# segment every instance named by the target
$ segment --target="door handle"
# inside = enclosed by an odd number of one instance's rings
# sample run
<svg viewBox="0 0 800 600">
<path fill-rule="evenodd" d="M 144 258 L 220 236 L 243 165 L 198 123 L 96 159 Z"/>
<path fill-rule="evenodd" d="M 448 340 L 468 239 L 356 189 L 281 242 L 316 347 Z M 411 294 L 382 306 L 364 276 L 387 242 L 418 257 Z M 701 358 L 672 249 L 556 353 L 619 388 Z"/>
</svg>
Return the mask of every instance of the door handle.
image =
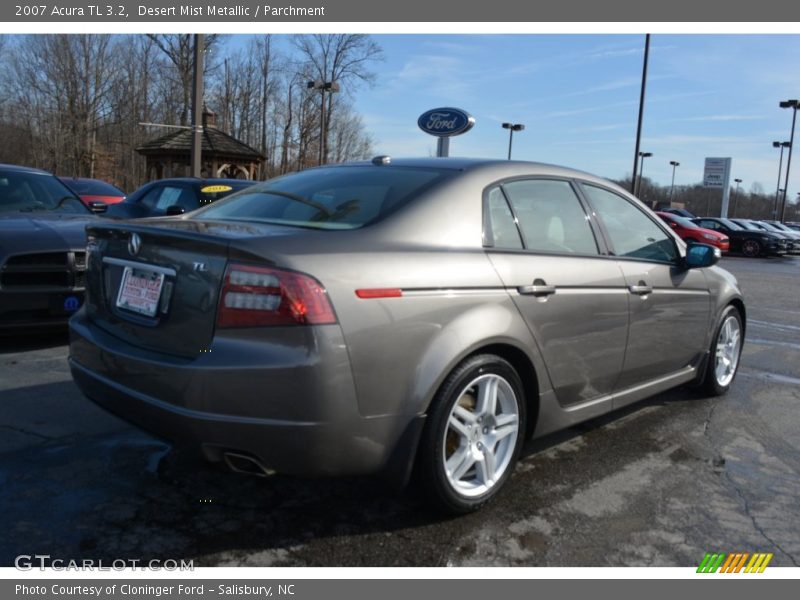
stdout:
<svg viewBox="0 0 800 600">
<path fill-rule="evenodd" d="M 642 296 L 647 295 L 653 292 L 652 286 L 647 285 L 644 281 L 640 281 L 637 285 L 632 285 L 628 287 L 629 291 L 634 294 Z"/>
<path fill-rule="evenodd" d="M 547 285 L 544 280 L 538 278 L 534 280 L 532 285 L 519 286 L 517 289 L 519 294 L 524 295 L 533 295 L 537 297 L 545 297 L 556 293 L 556 287 L 554 286 Z"/>
</svg>

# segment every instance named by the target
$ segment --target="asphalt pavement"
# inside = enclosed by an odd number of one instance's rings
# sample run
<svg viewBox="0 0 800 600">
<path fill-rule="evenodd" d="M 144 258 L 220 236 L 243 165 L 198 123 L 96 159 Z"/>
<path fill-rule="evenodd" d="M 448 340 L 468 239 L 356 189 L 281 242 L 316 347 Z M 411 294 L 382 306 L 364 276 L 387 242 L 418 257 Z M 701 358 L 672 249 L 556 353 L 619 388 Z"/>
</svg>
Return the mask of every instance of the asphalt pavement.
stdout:
<svg viewBox="0 0 800 600">
<path fill-rule="evenodd" d="M 479 513 L 449 519 L 430 511 L 412 492 L 396 492 L 374 479 L 306 480 L 277 476 L 266 479 L 233 474 L 171 451 L 168 445 L 103 412 L 83 398 L 69 377 L 66 334 L 0 337 L 0 513 L 4 525 L 0 543 L 0 566 L 12 566 L 18 554 L 47 554 L 60 559 L 193 559 L 196 566 L 696 566 L 706 552 L 774 552 L 771 566 L 800 566 L 800 258 L 768 259 L 723 258 L 722 265 L 736 275 L 747 298 L 748 325 L 740 372 L 728 396 L 708 399 L 689 389 L 675 389 L 631 407 L 528 444 L 523 457 L 502 496 Z"/>
</svg>

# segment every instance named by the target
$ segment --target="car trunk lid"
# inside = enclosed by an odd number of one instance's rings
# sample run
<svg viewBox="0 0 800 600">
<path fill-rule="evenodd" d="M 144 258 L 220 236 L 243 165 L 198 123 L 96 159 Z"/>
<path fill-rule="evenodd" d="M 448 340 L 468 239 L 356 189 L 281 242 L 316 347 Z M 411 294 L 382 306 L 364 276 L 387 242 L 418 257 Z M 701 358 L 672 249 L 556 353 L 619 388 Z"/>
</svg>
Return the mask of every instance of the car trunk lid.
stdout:
<svg viewBox="0 0 800 600">
<path fill-rule="evenodd" d="M 214 333 L 219 294 L 229 256 L 240 259 L 269 263 L 238 248 L 231 249 L 231 244 L 249 238 L 285 234 L 285 228 L 229 223 L 209 223 L 178 219 L 158 222 L 106 224 L 89 226 L 89 256 L 87 274 L 87 315 L 94 324 L 111 334 L 134 346 L 184 357 L 193 357 L 209 349 Z"/>
</svg>

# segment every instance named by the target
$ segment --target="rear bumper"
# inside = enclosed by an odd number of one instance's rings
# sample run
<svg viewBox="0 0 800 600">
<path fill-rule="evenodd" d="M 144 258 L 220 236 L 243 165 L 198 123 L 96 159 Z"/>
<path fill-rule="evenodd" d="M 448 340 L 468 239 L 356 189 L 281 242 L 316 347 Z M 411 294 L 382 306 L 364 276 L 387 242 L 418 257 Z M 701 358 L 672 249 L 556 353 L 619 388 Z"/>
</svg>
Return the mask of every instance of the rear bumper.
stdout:
<svg viewBox="0 0 800 600">
<path fill-rule="evenodd" d="M 256 345 L 240 338 L 216 340 L 210 352 L 193 360 L 177 359 L 131 347 L 86 321 L 82 311 L 70 321 L 70 367 L 77 385 L 89 399 L 119 417 L 167 440 L 202 451 L 209 460 L 222 461 L 226 452 L 251 456 L 267 469 L 282 473 L 309 476 L 360 475 L 392 470 L 392 477 L 403 478 L 411 464 L 422 424 L 421 417 L 400 415 L 365 418 L 360 415 L 339 326 L 316 327 L 317 346 L 305 349 L 304 359 L 290 348 L 275 348 L 275 342 L 264 341 Z M 281 361 L 274 360 L 279 354 L 287 357 Z"/>
</svg>

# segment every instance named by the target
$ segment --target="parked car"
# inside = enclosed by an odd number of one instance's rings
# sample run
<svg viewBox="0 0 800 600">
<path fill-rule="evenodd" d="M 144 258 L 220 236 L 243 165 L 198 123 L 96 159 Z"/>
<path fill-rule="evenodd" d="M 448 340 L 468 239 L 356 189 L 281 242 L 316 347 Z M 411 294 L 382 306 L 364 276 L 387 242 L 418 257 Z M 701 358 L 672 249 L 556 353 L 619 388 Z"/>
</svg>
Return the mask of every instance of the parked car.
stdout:
<svg viewBox="0 0 800 600">
<path fill-rule="evenodd" d="M 796 222 L 787 222 L 783 224 L 793 230 L 800 231 L 800 223 Z"/>
<path fill-rule="evenodd" d="M 0 163 L 0 331 L 6 332 L 22 328 L 64 326 L 69 318 L 83 303 L 85 283 L 85 226 L 95 218 L 76 195 L 55 176 L 45 171 Z"/>
<path fill-rule="evenodd" d="M 103 212 L 106 208 L 97 204 L 107 205 L 119 203 L 124 200 L 126 196 L 124 192 L 115 186 L 102 180 L 88 178 L 62 177 L 58 178 L 73 191 L 77 194 L 87 207 L 96 212 Z"/>
<path fill-rule="evenodd" d="M 765 232 L 776 237 L 781 243 L 781 247 L 784 251 L 784 253 L 792 253 L 794 246 L 792 237 L 784 232 L 776 231 L 769 227 L 753 220 L 740 218 L 732 219 L 731 220 L 742 227 L 749 231 L 756 231 Z"/>
<path fill-rule="evenodd" d="M 729 219 L 718 217 L 704 217 L 691 220 L 702 228 L 711 229 L 729 236 L 731 252 L 740 253 L 748 257 L 768 256 L 772 255 L 781 256 L 786 255 L 786 240 L 764 231 L 747 229 Z"/>
<path fill-rule="evenodd" d="M 800 232 L 790 229 L 792 228 L 785 227 L 779 222 L 762 221 L 756 220 L 751 220 L 752 223 L 763 230 L 783 236 L 788 239 L 787 248 L 787 252 L 790 254 L 800 254 Z"/>
<path fill-rule="evenodd" d="M 109 207 L 106 216 L 127 219 L 180 214 L 191 211 L 253 185 L 254 181 L 246 180 L 222 179 L 172 178 L 150 182 L 144 185 L 131 194 L 125 201 Z"/>
<path fill-rule="evenodd" d="M 182 217 L 138 222 L 103 221 L 89 227 L 88 300 L 71 322 L 70 366 L 77 385 L 93 402 L 152 432 L 197 449 L 237 471 L 329 476 L 380 473 L 405 484 L 413 468 L 432 501 L 451 512 L 473 511 L 495 496 L 510 476 L 525 438 L 554 432 L 681 384 L 699 384 L 710 394 L 725 394 L 735 378 L 745 330 L 745 304 L 734 277 L 716 266 L 720 250 L 700 243 L 687 247 L 653 212 L 617 185 L 582 172 L 534 163 L 443 158 L 396 160 L 378 156 L 373 161 L 311 169 L 267 181 Z"/>
<path fill-rule="evenodd" d="M 688 243 L 702 243 L 711 245 L 717 247 L 723 252 L 728 252 L 730 248 L 730 243 L 729 239 L 725 234 L 709 229 L 704 229 L 700 227 L 687 218 L 679 216 L 673 213 L 668 213 L 660 211 L 656 213 L 681 239 Z"/>
</svg>

